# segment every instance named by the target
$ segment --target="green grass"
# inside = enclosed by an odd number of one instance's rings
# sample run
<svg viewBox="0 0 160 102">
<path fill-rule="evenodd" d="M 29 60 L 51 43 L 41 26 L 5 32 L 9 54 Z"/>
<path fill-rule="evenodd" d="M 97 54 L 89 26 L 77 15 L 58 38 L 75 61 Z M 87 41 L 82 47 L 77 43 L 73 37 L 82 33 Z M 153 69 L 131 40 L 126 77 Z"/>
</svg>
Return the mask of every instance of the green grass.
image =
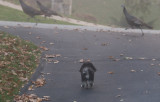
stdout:
<svg viewBox="0 0 160 102">
<path fill-rule="evenodd" d="M 160 1 L 158 0 L 73 0 L 72 15 L 68 17 L 95 23 L 100 24 L 112 26 L 124 27 L 128 26 L 125 19 L 121 6 L 123 4 L 125 4 L 127 8 L 130 13 L 138 18 L 142 19 L 144 21 L 148 24 L 154 27 L 154 29 L 160 29 L 160 11 L 159 13 L 160 5 Z M 18 0 L 14 0 L 15 4 Z M 140 1 L 146 2 L 144 3 L 140 3 Z M 9 1 L 13 1 L 11 0 L 6 0 Z M 146 8 L 144 7 L 149 6 Z M 32 0 L 28 0 L 30 1 Z"/>
<path fill-rule="evenodd" d="M 18 94 L 23 85 L 27 82 L 26 79 L 29 80 L 30 77 L 33 73 L 35 69 L 36 68 L 37 68 L 39 61 L 41 52 L 40 52 L 39 48 L 30 42 L 23 40 L 19 38 L 0 31 L 0 102 L 2 102 L 13 101 L 14 95 Z"/>
<path fill-rule="evenodd" d="M 124 1 L 126 0 L 73 0 L 73 8 L 72 17 L 78 19 L 82 19 L 82 18 L 77 16 L 77 14 L 82 15 L 87 15 L 85 14 L 91 15 L 95 18 L 96 18 L 98 23 L 101 24 L 113 26 L 117 26 L 122 27 L 127 26 L 126 22 L 122 9 L 121 5 L 124 4 L 125 4 L 127 8 L 130 13 L 138 18 L 140 18 L 147 23 L 154 27 L 154 29 L 160 29 L 160 17 L 159 19 L 160 14 L 159 10 L 160 8 L 160 4 L 159 0 L 150 1 L 150 0 L 146 0 L 145 2 L 147 2 L 146 4 L 143 3 L 139 3 L 140 0 L 127 0 L 125 1 L 130 1 L 128 4 Z M 150 3 L 147 9 L 144 8 L 148 5 L 148 4 L 147 4 L 149 2 Z M 132 2 L 134 3 L 131 3 Z M 87 22 L 87 19 L 86 20 Z"/>
<path fill-rule="evenodd" d="M 25 14 L 21 11 L 17 10 L 7 7 L 0 5 L 0 20 L 7 21 L 15 21 L 28 22 L 28 20 L 29 16 Z M 39 21 L 38 23 L 42 23 L 55 24 L 62 24 L 69 25 L 73 25 L 73 24 L 66 22 L 56 20 L 50 19 L 46 19 L 43 17 L 39 16 L 35 17 L 40 20 Z M 29 22 L 37 22 L 32 18 L 31 19 L 30 17 Z"/>
</svg>

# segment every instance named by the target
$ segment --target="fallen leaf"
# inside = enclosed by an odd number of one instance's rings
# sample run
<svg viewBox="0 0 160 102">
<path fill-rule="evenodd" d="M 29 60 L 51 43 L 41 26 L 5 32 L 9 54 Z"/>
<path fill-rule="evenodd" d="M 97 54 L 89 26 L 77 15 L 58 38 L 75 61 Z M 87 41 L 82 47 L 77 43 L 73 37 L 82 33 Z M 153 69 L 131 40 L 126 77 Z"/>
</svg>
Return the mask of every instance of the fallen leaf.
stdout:
<svg viewBox="0 0 160 102">
<path fill-rule="evenodd" d="M 157 59 L 152 59 L 152 61 L 155 61 Z"/>
<path fill-rule="evenodd" d="M 80 29 L 76 28 L 77 29 L 73 29 L 77 31 Z"/>
<path fill-rule="evenodd" d="M 84 62 L 84 59 L 80 59 L 79 62 L 82 63 Z"/>
<path fill-rule="evenodd" d="M 57 57 L 61 57 L 61 55 L 59 54 L 54 55 Z"/>
<path fill-rule="evenodd" d="M 118 90 L 122 90 L 122 88 L 117 88 Z"/>
<path fill-rule="evenodd" d="M 120 56 L 124 56 L 124 54 L 120 54 Z"/>
<path fill-rule="evenodd" d="M 35 38 L 40 39 L 40 37 L 38 36 Z"/>
<path fill-rule="evenodd" d="M 30 85 L 32 86 L 29 86 L 28 90 L 30 90 L 28 91 L 35 90 L 33 89 L 34 85 Z"/>
<path fill-rule="evenodd" d="M 141 57 L 137 59 L 142 60 L 148 59 L 144 57 Z"/>
<path fill-rule="evenodd" d="M 19 78 L 22 82 L 27 81 L 28 81 L 28 78 L 19 77 Z"/>
<path fill-rule="evenodd" d="M 50 99 L 49 100 L 50 96 L 43 96 L 42 100 L 43 98 L 43 101 L 49 101 Z"/>
<path fill-rule="evenodd" d="M 26 26 L 23 28 L 33 28 L 30 26 Z"/>
<path fill-rule="evenodd" d="M 132 60 L 134 58 L 130 57 L 125 57 L 126 60 Z"/>
<path fill-rule="evenodd" d="M 17 73 L 13 70 L 11 70 L 11 71 L 13 75 L 17 75 Z"/>
<path fill-rule="evenodd" d="M 120 61 L 120 59 L 113 59 L 113 61 Z"/>
<path fill-rule="evenodd" d="M 44 98 L 39 98 L 37 95 L 33 94 L 28 94 L 30 95 L 22 94 L 24 95 L 19 96 L 21 95 L 17 95 L 14 97 L 14 101 L 17 102 L 39 102 L 46 101 L 42 99 Z"/>
<path fill-rule="evenodd" d="M 91 60 L 90 59 L 84 60 L 85 59 L 80 59 L 79 62 L 82 63 L 87 62 L 91 62 Z"/>
<path fill-rule="evenodd" d="M 102 43 L 101 46 L 107 46 L 109 44 L 106 43 Z"/>
<path fill-rule="evenodd" d="M 131 40 L 130 38 L 129 42 L 133 41 Z"/>
<path fill-rule="evenodd" d="M 39 44 L 43 44 L 47 41 L 43 41 Z"/>
<path fill-rule="evenodd" d="M 85 61 L 87 62 L 91 62 L 91 60 L 89 59 L 87 60 Z"/>
<path fill-rule="evenodd" d="M 108 72 L 108 74 L 114 74 L 114 72 Z"/>
<path fill-rule="evenodd" d="M 121 95 L 117 95 L 116 97 L 121 97 Z"/>
<path fill-rule="evenodd" d="M 39 47 L 45 51 L 48 51 L 49 49 L 43 46 L 41 46 Z"/>
<path fill-rule="evenodd" d="M 58 60 L 54 60 L 54 64 L 56 64 L 60 62 Z"/>
<path fill-rule="evenodd" d="M 8 29 L 9 27 L 8 26 L 4 26 L 4 28 Z"/>
<path fill-rule="evenodd" d="M 83 48 L 83 50 L 88 50 L 88 48 Z"/>
<path fill-rule="evenodd" d="M 50 45 L 54 45 L 55 44 L 51 42 Z"/>
<path fill-rule="evenodd" d="M 35 81 L 32 81 L 32 83 L 36 86 L 34 87 L 39 87 L 44 86 L 45 82 L 45 79 L 44 78 L 40 78 Z"/>
<path fill-rule="evenodd" d="M 136 71 L 132 69 L 131 72 L 136 72 Z"/>
<path fill-rule="evenodd" d="M 50 96 L 42 96 L 45 98 L 50 98 Z"/>
<path fill-rule="evenodd" d="M 54 54 L 50 55 L 46 54 L 45 57 L 48 58 L 55 58 L 56 56 Z"/>
<path fill-rule="evenodd" d="M 52 73 L 46 73 L 48 75 Z"/>
<path fill-rule="evenodd" d="M 114 57 L 113 56 L 109 56 L 109 59 L 114 59 Z"/>
<path fill-rule="evenodd" d="M 47 59 L 48 63 L 52 63 L 53 60 L 51 59 Z"/>
</svg>

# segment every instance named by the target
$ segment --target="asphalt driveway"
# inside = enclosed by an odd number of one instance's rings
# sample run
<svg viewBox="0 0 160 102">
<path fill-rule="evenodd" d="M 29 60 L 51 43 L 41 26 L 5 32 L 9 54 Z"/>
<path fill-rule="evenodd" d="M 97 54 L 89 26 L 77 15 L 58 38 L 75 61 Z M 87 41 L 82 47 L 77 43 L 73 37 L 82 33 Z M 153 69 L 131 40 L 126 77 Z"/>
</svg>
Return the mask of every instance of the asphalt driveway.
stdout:
<svg viewBox="0 0 160 102">
<path fill-rule="evenodd" d="M 0 26 L 1 31 L 2 30 L 18 36 L 26 40 L 28 40 L 36 44 L 36 45 L 45 47 L 49 49 L 48 51 L 44 51 L 42 55 L 42 59 L 40 65 L 37 69 L 36 73 L 32 77 L 32 81 L 43 76 L 46 80 L 46 84 L 42 87 L 36 88 L 32 91 L 28 91 L 28 87 L 32 84 L 31 83 L 27 84 L 22 90 L 21 93 L 34 93 L 40 97 L 45 96 L 50 96 L 51 102 L 160 102 L 160 74 L 159 76 L 160 68 L 160 34 L 145 34 L 142 38 L 140 33 L 125 33 L 105 31 L 90 31 L 86 29 L 84 30 L 75 29 L 71 30 L 63 29 L 59 29 L 58 27 L 50 28 L 24 27 L 8 27 Z M 97 69 L 97 71 L 95 74 L 95 85 L 93 89 L 80 89 L 80 74 L 78 71 L 82 64 L 78 61 L 82 59 L 87 59 L 91 60 Z M 50 58 L 55 61 L 46 61 L 45 54 L 49 55 L 54 54 L 62 55 L 60 57 Z"/>
</svg>

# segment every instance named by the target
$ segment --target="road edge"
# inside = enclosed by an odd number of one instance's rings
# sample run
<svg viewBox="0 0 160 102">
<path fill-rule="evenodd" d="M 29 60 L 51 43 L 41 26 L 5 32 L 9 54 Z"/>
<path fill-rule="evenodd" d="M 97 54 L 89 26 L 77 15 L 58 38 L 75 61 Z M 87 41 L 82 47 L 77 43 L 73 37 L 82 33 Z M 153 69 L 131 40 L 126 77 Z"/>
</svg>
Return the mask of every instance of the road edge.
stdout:
<svg viewBox="0 0 160 102">
<path fill-rule="evenodd" d="M 65 30 L 77 30 L 82 31 L 80 30 L 85 31 L 85 30 L 92 31 L 100 31 L 104 32 L 107 31 L 112 32 L 127 33 L 141 33 L 141 30 L 139 29 L 132 29 L 120 28 L 104 27 L 87 26 L 69 25 L 65 25 L 55 24 L 50 24 L 38 23 L 38 25 L 37 25 L 34 23 L 22 22 L 6 21 L 0 21 L 0 26 L 8 27 L 6 26 L 15 27 L 20 27 L 33 28 L 37 28 L 52 29 L 56 29 L 54 28 Z M 153 30 L 143 29 L 143 32 L 147 34 L 160 34 L 160 30 Z"/>
</svg>

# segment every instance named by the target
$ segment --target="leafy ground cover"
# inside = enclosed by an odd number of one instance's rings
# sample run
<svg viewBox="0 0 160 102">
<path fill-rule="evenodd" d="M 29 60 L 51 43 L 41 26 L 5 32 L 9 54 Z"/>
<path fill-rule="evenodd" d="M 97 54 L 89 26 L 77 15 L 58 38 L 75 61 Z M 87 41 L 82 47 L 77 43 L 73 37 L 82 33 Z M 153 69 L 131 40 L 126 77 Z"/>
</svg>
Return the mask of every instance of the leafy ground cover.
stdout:
<svg viewBox="0 0 160 102">
<path fill-rule="evenodd" d="M 13 99 L 15 95 L 19 93 L 20 88 L 24 87 L 23 86 L 29 79 L 34 72 L 35 69 L 38 65 L 40 57 L 41 52 L 38 47 L 33 44 L 33 43 L 23 40 L 18 37 L 12 36 L 8 34 L 1 31 L 0 32 L 0 101 L 3 102 L 11 102 Z"/>
</svg>

